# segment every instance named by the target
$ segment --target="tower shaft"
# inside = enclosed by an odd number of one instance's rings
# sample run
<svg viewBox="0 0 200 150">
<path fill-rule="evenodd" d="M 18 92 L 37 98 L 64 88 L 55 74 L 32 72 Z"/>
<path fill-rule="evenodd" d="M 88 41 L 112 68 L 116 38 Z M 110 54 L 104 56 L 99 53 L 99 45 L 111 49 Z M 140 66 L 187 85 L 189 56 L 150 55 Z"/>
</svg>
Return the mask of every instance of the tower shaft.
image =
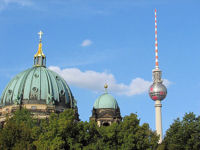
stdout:
<svg viewBox="0 0 200 150">
<path fill-rule="evenodd" d="M 156 132 L 158 136 L 159 134 L 159 143 L 158 141 L 159 144 L 162 143 L 162 135 L 163 137 L 162 130 L 162 120 L 161 109 L 162 105 L 160 100 L 156 100 L 155 103 L 155 110 L 156 122 L 155 120 L 156 126 Z"/>
</svg>

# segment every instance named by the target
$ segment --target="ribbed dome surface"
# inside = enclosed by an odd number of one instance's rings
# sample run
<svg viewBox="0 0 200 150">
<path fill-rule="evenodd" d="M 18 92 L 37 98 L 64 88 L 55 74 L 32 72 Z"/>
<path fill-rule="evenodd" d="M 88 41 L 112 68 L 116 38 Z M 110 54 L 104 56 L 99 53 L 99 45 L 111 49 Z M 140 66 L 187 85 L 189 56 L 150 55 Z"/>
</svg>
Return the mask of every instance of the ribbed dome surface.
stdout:
<svg viewBox="0 0 200 150">
<path fill-rule="evenodd" d="M 40 66 L 38 67 L 33 67 L 22 72 L 17 75 L 10 81 L 5 89 L 2 94 L 1 101 L 1 105 L 6 106 L 4 105 L 21 104 L 22 100 L 26 102 L 32 101 L 32 103 L 46 104 L 55 105 L 61 102 L 65 104 L 70 107 L 76 107 L 76 101 L 75 101 L 71 92 L 66 82 L 56 73 L 50 70 L 45 67 Z"/>
<path fill-rule="evenodd" d="M 94 109 L 109 108 L 117 109 L 118 108 L 118 104 L 115 98 L 111 95 L 107 93 L 104 93 L 106 94 L 102 94 L 99 98 L 98 97 L 94 104 Z"/>
</svg>

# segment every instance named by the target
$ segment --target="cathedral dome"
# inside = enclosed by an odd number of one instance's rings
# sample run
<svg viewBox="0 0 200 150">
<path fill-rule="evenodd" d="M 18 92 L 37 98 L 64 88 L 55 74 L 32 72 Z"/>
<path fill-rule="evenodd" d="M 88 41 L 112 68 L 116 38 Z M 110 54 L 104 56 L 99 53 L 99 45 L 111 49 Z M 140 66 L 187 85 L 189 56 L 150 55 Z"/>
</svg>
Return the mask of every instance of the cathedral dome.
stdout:
<svg viewBox="0 0 200 150">
<path fill-rule="evenodd" d="M 110 93 L 109 95 L 107 91 L 108 85 L 106 84 L 104 85 L 105 91 L 105 93 L 98 97 L 95 102 L 93 108 L 92 112 L 92 116 L 90 118 L 91 121 L 96 121 L 99 127 L 100 126 L 108 126 L 115 122 L 115 123 L 119 123 L 122 119 L 120 113 L 120 109 L 116 100 Z"/>
<path fill-rule="evenodd" d="M 77 108 L 76 103 L 76 101 L 73 96 L 70 89 L 64 79 L 61 77 L 56 73 L 46 68 L 46 57 L 43 52 L 42 50 L 42 46 L 41 37 L 43 33 L 41 31 L 39 32 L 40 38 L 39 46 L 37 52 L 34 56 L 34 65 L 33 67 L 22 72 L 17 75 L 9 82 L 7 86 L 4 90 L 1 97 L 1 104 L 4 108 L 4 106 L 13 105 L 17 105 L 36 104 L 41 104 L 41 109 L 47 108 L 42 106 L 42 104 L 43 104 L 47 106 L 59 106 L 56 108 L 60 108 L 60 110 L 67 108 Z"/>
<path fill-rule="evenodd" d="M 20 104 L 24 103 L 39 104 L 47 104 L 52 105 L 60 103 L 62 103 L 70 107 L 75 107 L 75 101 L 69 87 L 62 77 L 61 77 L 56 73 L 42 66 L 35 66 L 22 72 L 17 75 L 9 82 L 2 95 L 1 99 L 1 103 L 4 107 L 5 105 Z"/>
<path fill-rule="evenodd" d="M 105 93 L 103 94 L 99 97 L 97 98 L 95 102 L 93 107 L 95 108 L 93 109 L 97 109 L 108 108 L 117 109 L 119 108 L 118 104 L 116 100 L 111 94 Z"/>
</svg>

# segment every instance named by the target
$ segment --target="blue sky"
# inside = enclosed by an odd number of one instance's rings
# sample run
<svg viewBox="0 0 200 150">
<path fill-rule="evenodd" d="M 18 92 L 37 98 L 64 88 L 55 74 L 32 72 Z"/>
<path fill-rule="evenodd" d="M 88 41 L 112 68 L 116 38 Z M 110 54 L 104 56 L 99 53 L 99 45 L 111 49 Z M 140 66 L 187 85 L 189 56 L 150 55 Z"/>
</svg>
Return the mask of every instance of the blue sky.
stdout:
<svg viewBox="0 0 200 150">
<path fill-rule="evenodd" d="M 131 113 L 137 113 L 142 123 L 147 122 L 154 131 L 155 128 L 155 120 L 154 103 L 149 97 L 147 91 L 149 85 L 152 79 L 152 70 L 154 66 L 154 9 L 157 8 L 158 30 L 158 40 L 159 62 L 160 68 L 163 72 L 163 77 L 168 85 L 168 94 L 166 98 L 162 103 L 163 130 L 166 131 L 175 118 L 181 117 L 187 112 L 193 112 L 200 116 L 200 71 L 199 67 L 200 63 L 200 2 L 196 1 L 181 1 L 175 0 L 173 1 L 145 0 L 43 0 L 39 1 L 27 0 L 0 0 L 0 49 L 1 53 L 0 66 L 0 91 L 1 93 L 9 81 L 18 73 L 33 66 L 33 56 L 36 52 L 38 47 L 38 33 L 41 29 L 44 33 L 43 38 L 43 50 L 47 57 L 47 66 L 61 74 L 67 81 L 78 103 L 80 119 L 84 121 L 89 119 L 94 102 L 97 97 L 104 92 L 103 85 L 107 81 L 109 86 L 108 91 L 116 98 L 121 109 L 122 117 Z"/>
</svg>

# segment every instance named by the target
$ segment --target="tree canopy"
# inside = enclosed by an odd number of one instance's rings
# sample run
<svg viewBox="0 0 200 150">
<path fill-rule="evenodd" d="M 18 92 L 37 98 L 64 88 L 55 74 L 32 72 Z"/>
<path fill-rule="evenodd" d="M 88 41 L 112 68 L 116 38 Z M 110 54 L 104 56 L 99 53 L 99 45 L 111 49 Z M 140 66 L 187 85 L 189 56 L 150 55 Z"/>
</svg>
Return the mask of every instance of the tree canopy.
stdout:
<svg viewBox="0 0 200 150">
<path fill-rule="evenodd" d="M 164 139 L 162 143 L 158 146 L 158 137 L 155 132 L 152 131 L 147 123 L 140 125 L 140 121 L 135 113 L 123 118 L 122 122 L 118 123 L 114 123 L 110 126 L 104 127 L 98 127 L 96 122 L 90 122 L 76 121 L 73 110 L 69 109 L 60 114 L 52 113 L 49 118 L 40 120 L 33 117 L 29 111 L 25 109 L 15 111 L 11 118 L 7 118 L 4 125 L 0 130 L 0 150 L 64 150 L 68 149 L 75 150 L 108 150 L 112 149 L 117 150 L 156 150 L 200 150 L 200 116 L 197 116 L 193 113 L 186 113 L 182 120 L 178 118 L 175 120 L 167 131 Z"/>
<path fill-rule="evenodd" d="M 131 149 L 137 150 L 146 149 L 144 150 L 156 149 L 158 140 L 158 135 L 150 129 L 148 124 L 144 123 L 145 124 L 140 125 L 140 121 L 135 113 L 124 117 L 122 122 L 118 124 L 114 122 L 111 126 L 105 127 L 98 127 L 96 122 L 88 122 L 76 121 L 73 110 L 68 109 L 62 113 L 58 114 L 52 113 L 48 119 L 38 120 L 39 119 L 34 119 L 29 111 L 25 109 L 20 109 L 22 110 L 18 110 L 14 113 L 12 118 L 7 118 L 4 127 L 0 131 L 0 149 L 5 150 L 46 150 L 63 150 L 67 149 L 76 150 L 80 149 L 87 150 L 107 150 L 114 149 L 133 150 Z"/>
<path fill-rule="evenodd" d="M 162 144 L 160 145 L 158 149 L 163 150 L 200 150 L 200 116 L 197 116 L 193 113 L 186 113 L 182 120 L 179 119 L 181 118 L 177 118 L 166 132 L 166 134 Z"/>
</svg>

